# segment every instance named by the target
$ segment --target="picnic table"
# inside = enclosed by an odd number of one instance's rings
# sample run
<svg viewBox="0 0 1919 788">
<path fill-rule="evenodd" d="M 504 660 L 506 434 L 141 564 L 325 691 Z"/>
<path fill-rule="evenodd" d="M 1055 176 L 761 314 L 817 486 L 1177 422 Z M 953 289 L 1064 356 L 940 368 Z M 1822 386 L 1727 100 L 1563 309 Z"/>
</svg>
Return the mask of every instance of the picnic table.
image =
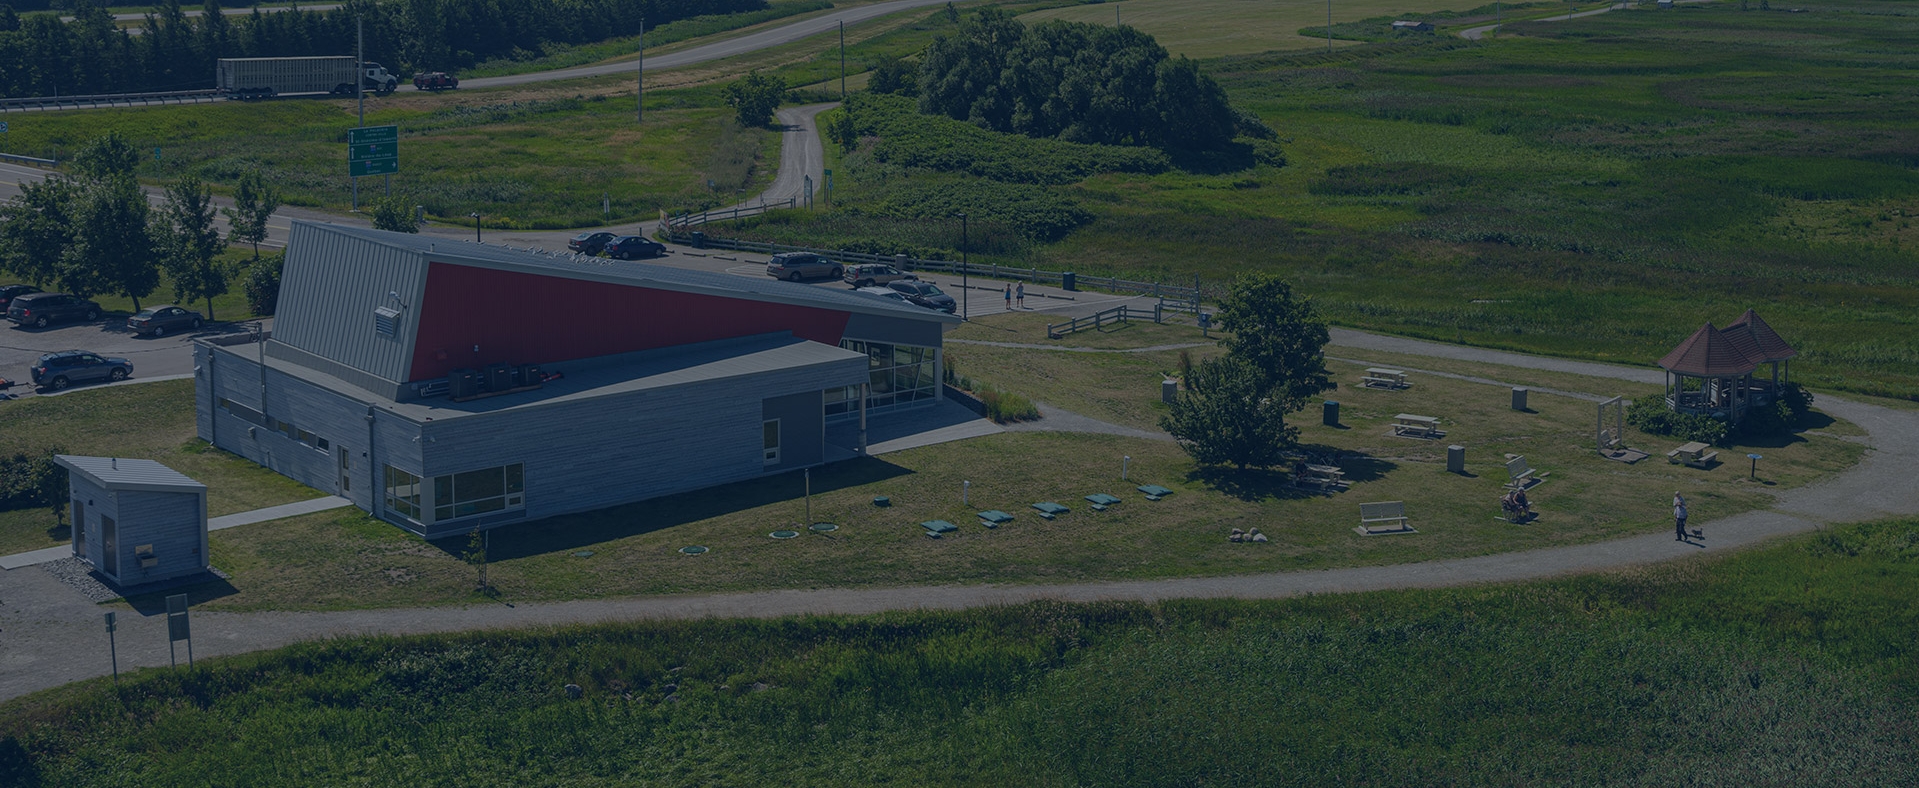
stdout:
<svg viewBox="0 0 1919 788">
<path fill-rule="evenodd" d="M 1681 463 L 1692 467 L 1707 468 L 1716 461 L 1717 452 L 1709 452 L 1709 444 L 1698 442 L 1688 442 L 1667 453 L 1669 463 Z"/>
<path fill-rule="evenodd" d="M 1344 485 L 1342 469 L 1336 466 L 1320 465 L 1302 462 L 1295 466 L 1294 483 L 1299 486 L 1310 486 L 1322 489 L 1336 489 Z"/>
<path fill-rule="evenodd" d="M 1385 368 L 1367 368 L 1362 379 L 1362 385 L 1371 388 L 1384 388 L 1397 389 L 1407 387 L 1404 371 Z"/>
<path fill-rule="evenodd" d="M 1393 430 L 1394 436 L 1407 436 L 1425 438 L 1433 438 L 1439 434 L 1438 425 L 1439 420 L 1435 417 L 1402 413 L 1396 415 Z"/>
</svg>

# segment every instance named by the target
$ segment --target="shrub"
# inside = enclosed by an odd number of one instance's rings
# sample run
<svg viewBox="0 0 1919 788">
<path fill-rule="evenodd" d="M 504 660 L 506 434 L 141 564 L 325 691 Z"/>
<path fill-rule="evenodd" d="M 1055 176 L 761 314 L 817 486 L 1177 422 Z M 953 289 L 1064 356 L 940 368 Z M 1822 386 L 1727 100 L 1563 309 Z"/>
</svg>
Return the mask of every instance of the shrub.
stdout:
<svg viewBox="0 0 1919 788">
<path fill-rule="evenodd" d="M 1648 434 L 1678 437 L 1687 440 L 1722 446 L 1729 445 L 1732 434 L 1726 422 L 1709 416 L 1675 413 L 1667 407 L 1663 393 L 1652 393 L 1634 400 L 1628 412 L 1627 420 L 1632 426 Z"/>
<path fill-rule="evenodd" d="M 984 390 L 977 392 L 986 409 L 986 417 L 998 423 L 1039 419 L 1040 415 L 1035 405 L 1025 397 L 1002 390 L 997 387 L 986 387 Z"/>
<path fill-rule="evenodd" d="M 243 288 L 249 309 L 254 315 L 269 316 L 275 313 L 280 286 L 281 268 L 284 261 L 284 252 L 259 258 L 250 265 L 244 277 Z"/>
<path fill-rule="evenodd" d="M 0 457 L 0 510 L 12 510 L 44 506 L 64 501 L 66 496 L 67 471 L 53 461 L 52 456 L 60 450 L 55 449 L 38 456 L 17 453 L 10 457 Z"/>
</svg>

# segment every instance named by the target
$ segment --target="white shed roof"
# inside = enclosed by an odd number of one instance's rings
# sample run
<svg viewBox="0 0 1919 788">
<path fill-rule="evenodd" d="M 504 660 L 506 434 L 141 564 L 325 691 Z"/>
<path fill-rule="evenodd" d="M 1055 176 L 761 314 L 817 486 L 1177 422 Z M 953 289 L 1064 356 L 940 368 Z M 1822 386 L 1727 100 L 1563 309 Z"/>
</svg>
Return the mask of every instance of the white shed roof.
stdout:
<svg viewBox="0 0 1919 788">
<path fill-rule="evenodd" d="M 156 461 L 140 459 L 63 455 L 55 455 L 56 463 L 108 490 L 197 493 L 205 490 L 206 486 Z"/>
</svg>

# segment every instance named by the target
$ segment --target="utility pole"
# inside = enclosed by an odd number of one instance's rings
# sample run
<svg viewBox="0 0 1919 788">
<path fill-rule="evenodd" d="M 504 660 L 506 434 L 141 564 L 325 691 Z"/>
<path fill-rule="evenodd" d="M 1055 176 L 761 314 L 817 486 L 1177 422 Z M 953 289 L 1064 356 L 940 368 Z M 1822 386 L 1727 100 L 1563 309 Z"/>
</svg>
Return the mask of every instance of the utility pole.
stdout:
<svg viewBox="0 0 1919 788">
<path fill-rule="evenodd" d="M 356 15 L 356 94 L 358 102 L 358 127 L 364 127 L 364 52 L 363 19 Z M 352 210 L 357 213 L 358 207 L 358 177 L 350 177 L 352 196 Z"/>
<path fill-rule="evenodd" d="M 1332 7 L 1332 0 L 1327 0 L 1327 29 L 1328 51 L 1331 52 L 1333 48 Z"/>
<path fill-rule="evenodd" d="M 639 75 L 633 83 L 633 123 L 643 123 L 647 117 L 647 17 L 639 17 Z"/>
<path fill-rule="evenodd" d="M 842 19 L 839 23 L 840 53 L 840 70 L 841 92 L 842 103 L 847 98 L 846 80 L 846 49 L 844 33 L 844 23 Z"/>
</svg>

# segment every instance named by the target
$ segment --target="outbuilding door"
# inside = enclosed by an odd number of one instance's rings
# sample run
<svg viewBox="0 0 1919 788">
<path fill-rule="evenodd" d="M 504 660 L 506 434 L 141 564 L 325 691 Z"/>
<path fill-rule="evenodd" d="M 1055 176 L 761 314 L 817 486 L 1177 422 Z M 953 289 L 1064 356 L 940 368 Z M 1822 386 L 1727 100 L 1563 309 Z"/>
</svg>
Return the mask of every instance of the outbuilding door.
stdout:
<svg viewBox="0 0 1919 788">
<path fill-rule="evenodd" d="M 114 519 L 103 515 L 100 519 L 101 525 L 104 573 L 118 580 L 117 525 Z"/>
<path fill-rule="evenodd" d="M 76 498 L 71 501 L 72 531 L 74 538 L 73 546 L 75 554 L 83 559 L 87 558 L 87 546 L 85 512 L 84 502 Z"/>
</svg>

